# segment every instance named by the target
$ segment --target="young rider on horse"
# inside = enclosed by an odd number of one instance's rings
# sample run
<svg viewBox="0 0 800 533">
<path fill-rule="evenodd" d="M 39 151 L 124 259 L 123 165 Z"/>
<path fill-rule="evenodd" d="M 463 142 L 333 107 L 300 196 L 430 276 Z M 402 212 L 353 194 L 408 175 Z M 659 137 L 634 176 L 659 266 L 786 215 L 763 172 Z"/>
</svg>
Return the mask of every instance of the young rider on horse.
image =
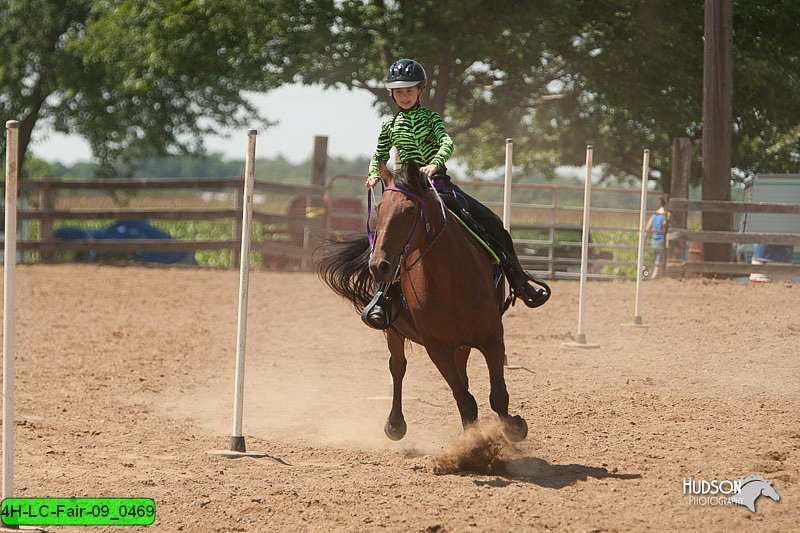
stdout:
<svg viewBox="0 0 800 533">
<path fill-rule="evenodd" d="M 549 289 L 543 284 L 544 289 L 533 287 L 530 282 L 537 283 L 521 266 L 515 252 L 510 234 L 504 228 L 501 220 L 488 208 L 462 191 L 450 181 L 445 165 L 453 150 L 453 142 L 447 131 L 440 115 L 421 106 L 419 99 L 425 88 L 427 80 L 425 71 L 421 64 L 411 59 L 399 59 L 388 68 L 385 85 L 400 110 L 394 117 L 383 124 L 378 138 L 377 147 L 369 166 L 369 176 L 364 185 L 371 188 L 379 181 L 379 164 L 388 160 L 391 147 L 395 145 L 401 162 L 413 161 L 419 165 L 421 172 L 432 178 L 436 186 L 454 190 L 459 204 L 455 206 L 451 195 L 442 195 L 449 207 L 455 211 L 466 211 L 471 218 L 480 225 L 492 248 L 500 258 L 502 267 L 514 295 L 530 307 L 539 307 L 550 297 Z M 364 315 L 366 323 L 378 329 L 389 327 L 388 310 L 374 300 L 374 304 Z"/>
</svg>

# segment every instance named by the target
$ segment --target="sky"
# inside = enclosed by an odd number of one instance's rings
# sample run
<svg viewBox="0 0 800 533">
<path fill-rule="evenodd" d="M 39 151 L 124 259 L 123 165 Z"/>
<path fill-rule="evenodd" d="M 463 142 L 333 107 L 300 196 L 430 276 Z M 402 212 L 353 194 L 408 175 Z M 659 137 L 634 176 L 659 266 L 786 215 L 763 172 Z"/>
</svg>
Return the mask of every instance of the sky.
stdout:
<svg viewBox="0 0 800 533">
<path fill-rule="evenodd" d="M 264 116 L 277 124 L 267 129 L 259 129 L 256 144 L 256 158 L 270 158 L 281 154 L 291 161 L 297 163 L 309 158 L 313 151 L 314 137 L 318 135 L 328 136 L 328 155 L 350 158 L 372 155 L 383 118 L 372 106 L 373 97 L 367 91 L 351 91 L 340 89 L 325 89 L 315 86 L 290 85 L 265 93 L 249 93 L 249 97 Z M 36 156 L 51 162 L 59 161 L 65 164 L 72 164 L 77 161 L 90 161 L 91 154 L 88 144 L 78 136 L 58 134 L 51 131 L 38 133 L 31 150 Z M 240 130 L 225 130 L 205 138 L 206 150 L 223 154 L 225 159 L 244 159 L 246 151 L 247 127 Z M 251 126 L 258 129 L 258 123 Z"/>
</svg>

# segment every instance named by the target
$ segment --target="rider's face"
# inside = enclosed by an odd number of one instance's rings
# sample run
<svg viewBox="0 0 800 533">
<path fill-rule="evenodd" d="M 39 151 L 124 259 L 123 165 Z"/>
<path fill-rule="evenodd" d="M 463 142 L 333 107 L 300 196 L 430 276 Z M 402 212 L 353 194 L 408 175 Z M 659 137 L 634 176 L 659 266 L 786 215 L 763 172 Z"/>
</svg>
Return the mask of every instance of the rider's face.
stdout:
<svg viewBox="0 0 800 533">
<path fill-rule="evenodd" d="M 392 90 L 392 95 L 400 108 L 406 110 L 413 108 L 416 104 L 422 92 L 422 88 L 418 86 L 414 87 L 402 88 Z"/>
</svg>

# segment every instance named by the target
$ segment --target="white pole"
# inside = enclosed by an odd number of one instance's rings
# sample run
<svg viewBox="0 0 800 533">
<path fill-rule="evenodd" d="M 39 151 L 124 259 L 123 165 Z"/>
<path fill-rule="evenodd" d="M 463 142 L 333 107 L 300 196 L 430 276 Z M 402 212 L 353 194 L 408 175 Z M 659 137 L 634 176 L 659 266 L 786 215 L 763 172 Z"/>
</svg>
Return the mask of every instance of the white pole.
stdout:
<svg viewBox="0 0 800 533">
<path fill-rule="evenodd" d="M 505 229 L 510 232 L 511 222 L 511 201 L 512 179 L 513 144 L 513 138 L 506 138 L 505 166 L 504 194 L 503 207 L 503 224 Z"/>
<path fill-rule="evenodd" d="M 590 221 L 590 205 L 592 173 L 592 160 L 593 148 L 589 144 L 586 149 L 586 170 L 583 213 L 583 223 L 581 249 L 581 264 L 580 277 L 579 300 L 579 316 L 578 333 L 576 339 L 576 343 L 581 344 L 586 344 L 586 338 L 584 328 L 584 307 L 586 278 L 587 274 L 588 246 L 588 241 Z"/>
<path fill-rule="evenodd" d="M 2 495 L 3 499 L 13 497 L 13 459 L 14 413 L 15 303 L 16 234 L 17 224 L 17 184 L 19 175 L 18 153 L 19 121 L 9 120 L 6 124 L 7 135 L 6 154 L 5 232 L 4 247 L 4 302 L 3 345 L 3 412 L 2 435 Z"/>
<path fill-rule="evenodd" d="M 647 189 L 649 173 L 649 150 L 645 149 L 643 154 L 642 175 L 639 227 L 638 252 L 636 282 L 635 313 L 634 320 L 634 324 L 641 325 L 642 321 L 640 309 L 640 289 L 642 278 L 644 255 L 645 231 L 646 206 L 647 196 Z"/>
<path fill-rule="evenodd" d="M 247 132 L 248 137 L 245 169 L 244 194 L 242 224 L 242 236 L 240 262 L 239 304 L 238 311 L 235 391 L 233 433 L 230 439 L 230 450 L 244 453 L 246 449 L 244 436 L 242 434 L 242 421 L 246 332 L 250 244 L 252 216 L 255 151 L 257 130 L 250 128 Z"/>
<path fill-rule="evenodd" d="M 513 147 L 513 138 L 506 138 L 505 165 L 504 189 L 503 204 L 503 226 L 510 235 L 511 221 L 511 203 L 512 181 Z M 504 364 L 507 370 L 523 368 L 516 365 L 509 365 L 507 352 L 504 356 Z"/>
</svg>

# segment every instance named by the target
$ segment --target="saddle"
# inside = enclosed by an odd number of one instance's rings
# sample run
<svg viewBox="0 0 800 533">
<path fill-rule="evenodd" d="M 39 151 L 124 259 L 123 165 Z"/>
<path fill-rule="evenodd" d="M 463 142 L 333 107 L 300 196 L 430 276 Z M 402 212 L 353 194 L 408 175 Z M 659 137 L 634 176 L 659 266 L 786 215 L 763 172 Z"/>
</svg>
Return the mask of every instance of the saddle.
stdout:
<svg viewBox="0 0 800 533">
<path fill-rule="evenodd" d="M 495 289 L 496 298 L 501 315 L 504 313 L 513 302 L 513 295 L 506 296 L 505 291 L 505 284 L 501 282 L 507 276 L 503 267 L 504 261 L 502 252 L 497 253 L 500 248 L 491 244 L 493 240 L 483 226 L 471 216 L 468 210 L 463 208 L 457 213 L 448 207 L 456 220 L 463 225 L 477 242 L 482 246 L 493 261 L 492 276 L 492 283 Z"/>
<path fill-rule="evenodd" d="M 542 305 L 550 298 L 550 288 L 546 283 L 533 277 L 521 267 L 514 253 L 513 249 L 509 250 L 480 223 L 470 213 L 468 209 L 468 203 L 459 189 L 450 185 L 450 177 L 445 174 L 438 174 L 433 177 L 434 187 L 450 211 L 468 230 L 487 251 L 495 263 L 493 278 L 493 283 L 498 293 L 498 299 L 501 315 L 519 298 L 529 307 L 534 308 Z M 510 293 L 506 298 L 504 285 L 501 281 L 503 276 L 509 281 Z M 529 282 L 539 286 L 539 288 L 530 285 Z"/>
</svg>

